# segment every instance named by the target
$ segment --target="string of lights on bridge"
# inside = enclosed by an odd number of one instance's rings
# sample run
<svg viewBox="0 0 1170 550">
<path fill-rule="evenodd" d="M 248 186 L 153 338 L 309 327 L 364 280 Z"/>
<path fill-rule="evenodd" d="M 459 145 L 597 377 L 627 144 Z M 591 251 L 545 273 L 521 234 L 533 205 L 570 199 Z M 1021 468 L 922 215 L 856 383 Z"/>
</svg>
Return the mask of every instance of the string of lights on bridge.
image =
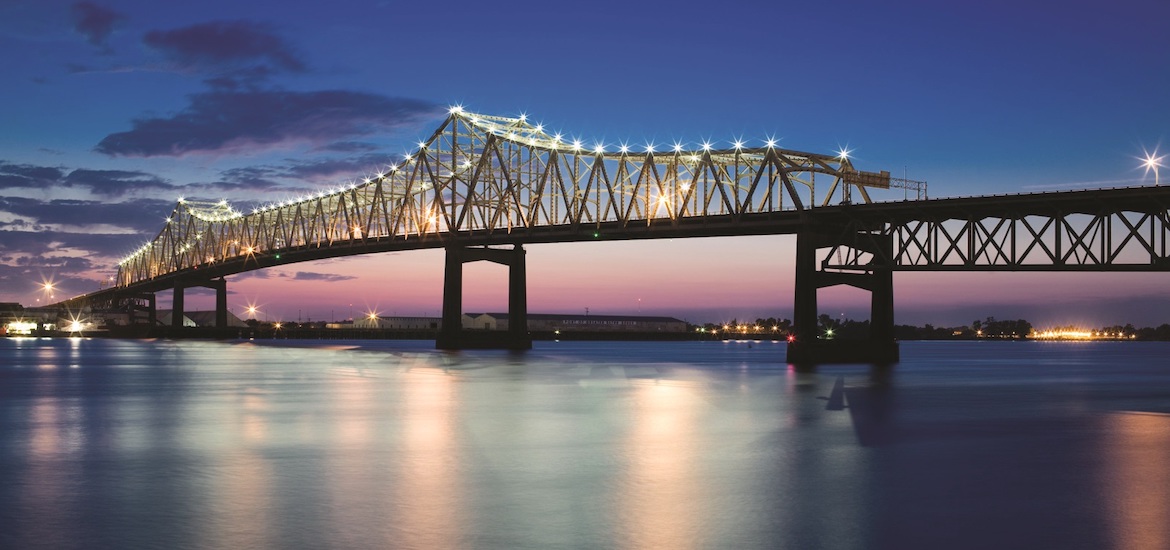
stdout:
<svg viewBox="0 0 1170 550">
<path fill-rule="evenodd" d="M 460 118 L 485 131 L 514 143 L 556 151 L 564 150 L 577 154 L 590 154 L 596 156 L 610 156 L 614 154 L 605 143 L 596 142 L 589 148 L 582 139 L 567 140 L 562 133 L 546 134 L 544 124 L 538 123 L 533 126 L 519 126 L 516 122 L 527 123 L 528 115 L 522 112 L 516 119 L 472 113 L 459 104 L 448 107 L 448 114 Z M 361 186 L 384 181 L 399 171 L 416 162 L 418 157 L 431 144 L 420 140 L 415 151 L 404 153 L 401 161 L 390 165 L 372 176 L 360 181 L 352 181 L 313 193 L 262 205 L 251 209 L 252 216 L 335 196 L 356 190 Z M 770 135 L 763 142 L 764 148 L 750 148 L 744 139 L 736 138 L 729 141 L 731 148 L 726 150 L 715 149 L 716 143 L 706 140 L 700 143 L 697 149 L 688 148 L 684 143 L 675 141 L 670 147 L 670 152 L 696 164 L 705 155 L 729 154 L 738 155 L 758 153 L 778 146 L 778 139 Z M 195 201 L 180 196 L 176 201 L 190 214 L 201 221 L 218 223 L 231 221 L 248 215 L 233 208 L 226 199 L 215 202 Z M 150 251 L 153 241 L 146 243 L 119 261 L 120 266 Z M 618 157 L 637 153 L 626 141 L 616 145 Z M 837 157 L 844 161 L 848 160 L 853 151 L 846 146 L 836 150 Z M 646 142 L 642 147 L 644 155 L 658 154 L 658 145 Z M 469 160 L 460 167 L 468 169 L 472 166 Z M 173 223 L 172 216 L 165 217 L 166 224 Z M 190 249 L 189 243 L 183 250 Z"/>
</svg>

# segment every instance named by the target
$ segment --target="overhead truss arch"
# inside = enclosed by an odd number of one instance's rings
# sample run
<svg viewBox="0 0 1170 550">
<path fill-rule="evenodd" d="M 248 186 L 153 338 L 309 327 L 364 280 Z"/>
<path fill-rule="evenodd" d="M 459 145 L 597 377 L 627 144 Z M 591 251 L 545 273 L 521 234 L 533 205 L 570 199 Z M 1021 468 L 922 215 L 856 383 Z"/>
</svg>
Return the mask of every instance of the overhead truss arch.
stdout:
<svg viewBox="0 0 1170 550">
<path fill-rule="evenodd" d="M 245 214 L 226 203 L 180 199 L 157 237 L 119 263 L 117 285 L 125 286 L 225 262 L 248 262 L 249 257 L 313 248 L 354 246 L 372 242 L 521 232 L 539 227 L 563 227 L 582 232 L 602 225 L 624 227 L 679 224 L 683 219 L 732 218 L 782 212 L 798 212 L 853 201 L 854 193 L 865 203 L 872 202 L 867 189 L 914 186 L 920 194 L 921 183 L 891 178 L 888 172 L 859 172 L 845 155 L 814 154 L 771 146 L 686 149 L 676 146 L 665 152 L 648 145 L 639 153 L 624 145 L 615 150 L 563 138 L 522 117 L 515 118 L 478 114 L 454 108 L 434 132 L 414 150 L 372 178 L 296 200 L 265 205 Z"/>
</svg>

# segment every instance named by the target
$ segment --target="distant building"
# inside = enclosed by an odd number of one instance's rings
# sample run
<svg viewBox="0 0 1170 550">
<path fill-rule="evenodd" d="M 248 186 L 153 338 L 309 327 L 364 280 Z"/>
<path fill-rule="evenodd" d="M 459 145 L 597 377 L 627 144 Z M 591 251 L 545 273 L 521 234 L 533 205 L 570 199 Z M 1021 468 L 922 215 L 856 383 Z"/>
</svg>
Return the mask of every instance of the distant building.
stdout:
<svg viewBox="0 0 1170 550">
<path fill-rule="evenodd" d="M 216 313 L 213 309 L 208 311 L 185 311 L 181 326 L 188 327 L 216 327 Z M 172 310 L 163 310 L 159 309 L 156 314 L 158 324 L 164 326 L 172 326 Z M 248 325 L 237 316 L 229 311 L 227 314 L 227 326 L 230 328 L 246 328 Z"/>
<path fill-rule="evenodd" d="M 26 308 L 17 303 L 7 303 L 0 303 L 0 335 L 27 335 L 38 329 L 54 330 L 63 322 L 59 318 L 61 312 L 60 308 L 36 307 Z"/>
<path fill-rule="evenodd" d="M 688 325 L 685 321 L 670 317 L 648 316 L 539 314 L 528 313 L 528 330 L 533 331 L 619 332 L 686 332 Z M 508 313 L 467 313 L 462 316 L 463 328 L 483 330 L 508 330 Z"/>
<path fill-rule="evenodd" d="M 387 329 L 410 330 L 422 330 L 439 329 L 441 326 L 441 318 L 435 317 L 410 317 L 388 316 L 376 316 L 372 318 L 367 316 L 365 317 L 354 319 L 352 326 L 346 328 L 363 329 Z"/>
</svg>

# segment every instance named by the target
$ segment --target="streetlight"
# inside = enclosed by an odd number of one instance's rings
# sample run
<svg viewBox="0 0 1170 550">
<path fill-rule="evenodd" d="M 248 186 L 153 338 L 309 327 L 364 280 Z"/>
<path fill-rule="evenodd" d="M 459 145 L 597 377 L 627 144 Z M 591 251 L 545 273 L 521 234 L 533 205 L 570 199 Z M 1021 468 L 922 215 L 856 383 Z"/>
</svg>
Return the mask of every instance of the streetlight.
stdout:
<svg viewBox="0 0 1170 550">
<path fill-rule="evenodd" d="M 1153 153 L 1147 152 L 1145 153 L 1146 157 L 1142 159 L 1146 175 L 1152 169 L 1155 174 L 1155 184 L 1157 187 L 1160 183 L 1159 178 L 1159 169 L 1162 165 L 1162 162 L 1166 155 L 1158 156 L 1156 148 Z"/>
</svg>

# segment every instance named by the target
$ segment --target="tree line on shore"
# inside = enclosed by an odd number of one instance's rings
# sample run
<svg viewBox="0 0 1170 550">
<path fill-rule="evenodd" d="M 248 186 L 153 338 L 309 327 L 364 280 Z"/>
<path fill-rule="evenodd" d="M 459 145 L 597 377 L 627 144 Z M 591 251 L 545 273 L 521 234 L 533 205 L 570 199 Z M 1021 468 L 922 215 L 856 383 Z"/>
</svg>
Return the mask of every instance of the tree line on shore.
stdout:
<svg viewBox="0 0 1170 550">
<path fill-rule="evenodd" d="M 895 324 L 894 335 L 899 340 L 990 339 L 1028 339 L 1034 332 L 1034 326 L 1025 319 L 998 320 L 992 316 L 964 326 L 935 326 L 929 323 L 922 326 Z M 754 322 L 735 319 L 723 324 L 707 323 L 701 327 L 704 332 L 719 335 L 775 335 L 786 337 L 792 333 L 793 325 L 789 319 L 771 317 L 767 318 L 757 318 Z M 1052 328 L 1056 331 L 1084 330 L 1100 335 L 1117 335 L 1126 339 L 1154 341 L 1170 341 L 1170 324 L 1165 323 L 1155 327 L 1136 327 L 1132 324 L 1107 326 L 1095 329 L 1076 328 L 1071 326 Z M 818 334 L 823 338 L 864 339 L 869 337 L 870 322 L 866 320 L 859 321 L 846 318 L 834 318 L 826 314 L 818 316 Z"/>
</svg>

